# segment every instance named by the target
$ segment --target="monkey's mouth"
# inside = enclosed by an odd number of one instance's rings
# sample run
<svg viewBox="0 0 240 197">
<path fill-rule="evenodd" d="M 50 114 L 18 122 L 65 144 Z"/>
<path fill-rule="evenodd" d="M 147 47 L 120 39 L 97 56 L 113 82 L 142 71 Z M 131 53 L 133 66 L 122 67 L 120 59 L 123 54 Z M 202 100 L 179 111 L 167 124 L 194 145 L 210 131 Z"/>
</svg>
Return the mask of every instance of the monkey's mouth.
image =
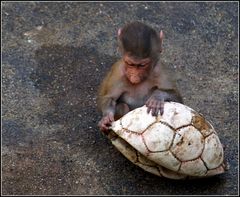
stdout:
<svg viewBox="0 0 240 197">
<path fill-rule="evenodd" d="M 141 82 L 141 78 L 138 76 L 129 76 L 128 78 L 131 83 L 133 84 L 137 84 Z"/>
</svg>

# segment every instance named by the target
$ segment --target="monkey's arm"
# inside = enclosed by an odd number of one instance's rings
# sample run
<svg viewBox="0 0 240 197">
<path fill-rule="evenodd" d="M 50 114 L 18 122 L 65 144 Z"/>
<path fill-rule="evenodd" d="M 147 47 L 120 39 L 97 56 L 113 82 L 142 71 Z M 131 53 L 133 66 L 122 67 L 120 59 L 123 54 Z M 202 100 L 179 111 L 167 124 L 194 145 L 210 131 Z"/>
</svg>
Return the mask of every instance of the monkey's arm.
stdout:
<svg viewBox="0 0 240 197">
<path fill-rule="evenodd" d="M 102 115 L 105 116 L 109 114 L 110 113 L 114 115 L 115 111 L 116 101 L 116 99 L 108 96 L 103 96 L 105 97 L 102 97 L 101 103 L 101 107 Z"/>
<path fill-rule="evenodd" d="M 101 98 L 100 109 L 101 107 L 102 114 L 103 116 L 98 125 L 102 131 L 104 131 L 108 130 L 108 128 L 114 120 L 114 118 L 116 110 L 116 102 L 118 98 L 119 98 L 122 93 L 121 89 L 115 88 L 115 89 L 109 92 L 110 93 L 106 95 Z"/>
<path fill-rule="evenodd" d="M 102 100 L 101 106 L 101 110 L 103 115 L 102 119 L 99 121 L 98 125 L 100 128 L 100 130 L 105 131 L 109 129 L 107 128 L 111 125 L 109 124 L 114 121 L 114 117 L 115 111 L 116 102 L 113 98 L 103 97 Z"/>
<path fill-rule="evenodd" d="M 152 95 L 157 97 L 161 97 L 164 101 L 172 101 L 176 102 L 183 103 L 182 97 L 181 96 L 179 92 L 177 91 L 179 90 L 173 89 L 167 89 L 169 90 L 165 89 L 166 90 L 161 89 L 158 89 L 154 90 Z"/>
<path fill-rule="evenodd" d="M 110 71 L 104 79 L 100 87 L 98 95 L 97 104 L 99 109 L 102 113 L 103 116 L 98 125 L 102 131 L 103 131 L 107 130 L 111 123 L 112 122 L 114 121 L 114 117 L 116 109 L 116 103 L 117 99 L 121 96 L 123 89 L 123 85 L 121 82 L 121 77 L 119 69 L 119 65 L 120 63 L 119 61 L 113 65 Z"/>
<path fill-rule="evenodd" d="M 152 115 L 157 116 L 159 111 L 160 111 L 161 116 L 163 114 L 164 110 L 164 102 L 167 101 L 172 101 L 176 102 L 183 103 L 182 97 L 176 87 L 176 85 L 171 75 L 171 79 L 169 73 L 161 66 L 162 67 L 159 66 L 155 76 L 154 81 L 154 86 L 152 89 L 152 93 L 146 103 L 146 105 L 148 108 L 148 114 L 151 110 L 152 111 Z M 161 72 L 157 72 L 160 70 L 161 70 Z"/>
<path fill-rule="evenodd" d="M 148 108 L 148 114 L 151 110 L 152 111 L 152 115 L 157 116 L 159 111 L 160 111 L 161 116 L 162 115 L 164 111 L 164 102 L 167 101 L 172 101 L 182 103 L 182 99 L 179 93 L 175 90 L 174 89 L 166 90 L 155 89 L 152 93 L 149 99 L 147 100 L 146 105 Z"/>
</svg>

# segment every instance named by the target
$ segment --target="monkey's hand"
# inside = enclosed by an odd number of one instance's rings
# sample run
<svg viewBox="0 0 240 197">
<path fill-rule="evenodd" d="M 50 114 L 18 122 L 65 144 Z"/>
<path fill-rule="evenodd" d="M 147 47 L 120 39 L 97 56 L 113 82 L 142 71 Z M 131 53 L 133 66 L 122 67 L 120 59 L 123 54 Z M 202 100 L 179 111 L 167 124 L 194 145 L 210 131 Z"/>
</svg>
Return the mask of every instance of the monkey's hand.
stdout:
<svg viewBox="0 0 240 197">
<path fill-rule="evenodd" d="M 110 128 L 112 122 L 114 121 L 114 117 L 113 113 L 108 113 L 107 115 L 103 116 L 101 120 L 99 121 L 98 125 L 101 131 L 106 134 L 109 129 L 109 126 Z"/>
<path fill-rule="evenodd" d="M 164 102 L 166 101 L 168 97 L 168 93 L 158 90 L 155 90 L 148 100 L 145 102 L 147 103 L 145 103 L 148 109 L 147 108 L 147 112 L 148 114 L 151 110 L 153 116 L 157 116 L 160 111 L 160 115 L 162 115 L 164 111 Z"/>
</svg>

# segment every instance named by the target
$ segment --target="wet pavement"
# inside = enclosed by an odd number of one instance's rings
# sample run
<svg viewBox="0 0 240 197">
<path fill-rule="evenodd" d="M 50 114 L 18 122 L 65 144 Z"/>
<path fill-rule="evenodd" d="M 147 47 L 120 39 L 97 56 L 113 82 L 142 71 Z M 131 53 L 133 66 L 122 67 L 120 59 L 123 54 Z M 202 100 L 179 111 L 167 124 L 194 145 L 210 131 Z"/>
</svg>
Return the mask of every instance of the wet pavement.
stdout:
<svg viewBox="0 0 240 197">
<path fill-rule="evenodd" d="M 184 2 L 94 2 L 3 2 L 2 7 L 2 195 L 125 195 L 237 195 L 239 191 L 238 184 L 238 79 L 238 2 L 214 2 L 208 3 L 200 2 L 194 3 Z M 96 110 L 96 93 L 100 83 L 111 64 L 119 58 L 116 35 L 118 28 L 132 20 L 140 20 L 165 33 L 164 48 L 162 58 L 175 74 L 178 87 L 184 99 L 184 103 L 204 115 L 213 125 L 219 134 L 220 141 L 226 146 L 225 157 L 230 165 L 229 171 L 224 174 L 207 179 L 177 181 L 161 178 L 144 171 L 130 162 L 119 153 L 105 136 L 98 131 L 97 124 L 102 115 Z"/>
</svg>

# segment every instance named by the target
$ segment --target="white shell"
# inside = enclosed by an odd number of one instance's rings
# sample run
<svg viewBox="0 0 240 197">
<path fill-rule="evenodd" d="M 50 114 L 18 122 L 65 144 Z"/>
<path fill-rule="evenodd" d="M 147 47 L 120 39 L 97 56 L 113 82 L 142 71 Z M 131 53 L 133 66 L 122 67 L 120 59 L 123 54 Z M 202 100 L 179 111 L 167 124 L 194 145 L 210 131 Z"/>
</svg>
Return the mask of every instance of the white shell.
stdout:
<svg viewBox="0 0 240 197">
<path fill-rule="evenodd" d="M 115 147 L 126 157 L 135 164 L 147 171 L 156 175 L 174 179 L 182 179 L 187 177 L 202 177 L 211 176 L 225 172 L 224 157 L 222 145 L 213 127 L 209 122 L 205 120 L 203 116 L 187 106 L 179 103 L 171 102 L 166 102 L 164 105 L 164 114 L 155 117 L 147 113 L 147 107 L 145 106 L 136 109 L 130 112 L 118 120 L 112 123 L 111 131 L 111 135 L 108 135 Z"/>
</svg>

